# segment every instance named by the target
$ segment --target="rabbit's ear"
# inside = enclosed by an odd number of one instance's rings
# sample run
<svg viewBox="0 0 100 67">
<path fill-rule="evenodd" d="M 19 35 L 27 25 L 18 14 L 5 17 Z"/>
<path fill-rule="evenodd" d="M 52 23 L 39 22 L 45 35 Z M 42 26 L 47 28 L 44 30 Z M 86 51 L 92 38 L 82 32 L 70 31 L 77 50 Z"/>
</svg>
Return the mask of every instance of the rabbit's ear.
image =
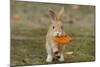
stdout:
<svg viewBox="0 0 100 67">
<path fill-rule="evenodd" d="M 49 14 L 53 20 L 56 20 L 56 15 L 54 11 L 50 8 L 49 9 Z"/>
<path fill-rule="evenodd" d="M 64 7 L 62 7 L 57 16 L 57 19 L 60 19 L 64 12 Z"/>
</svg>

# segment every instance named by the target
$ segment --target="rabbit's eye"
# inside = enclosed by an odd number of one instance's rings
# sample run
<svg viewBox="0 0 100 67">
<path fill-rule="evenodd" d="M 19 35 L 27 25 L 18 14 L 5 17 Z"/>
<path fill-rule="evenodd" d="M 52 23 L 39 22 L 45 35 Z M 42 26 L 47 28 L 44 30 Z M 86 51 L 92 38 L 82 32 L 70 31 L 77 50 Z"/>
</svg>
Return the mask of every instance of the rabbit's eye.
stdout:
<svg viewBox="0 0 100 67">
<path fill-rule="evenodd" d="M 53 25 L 53 30 L 55 28 Z"/>
<path fill-rule="evenodd" d="M 63 29 L 63 26 L 61 26 L 61 29 Z"/>
</svg>

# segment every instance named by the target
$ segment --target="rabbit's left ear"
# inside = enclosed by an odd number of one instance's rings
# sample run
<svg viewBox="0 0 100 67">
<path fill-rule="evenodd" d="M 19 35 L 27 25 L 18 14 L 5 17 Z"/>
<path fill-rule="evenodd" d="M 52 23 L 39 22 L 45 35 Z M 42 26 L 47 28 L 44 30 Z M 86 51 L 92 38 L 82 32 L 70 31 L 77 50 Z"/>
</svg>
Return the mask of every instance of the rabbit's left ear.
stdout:
<svg viewBox="0 0 100 67">
<path fill-rule="evenodd" d="M 56 14 L 50 7 L 49 10 L 49 15 L 51 16 L 52 20 L 56 20 L 57 18 L 56 19 Z"/>
<path fill-rule="evenodd" d="M 60 19 L 64 12 L 64 7 L 62 7 L 58 14 L 57 19 Z"/>
</svg>

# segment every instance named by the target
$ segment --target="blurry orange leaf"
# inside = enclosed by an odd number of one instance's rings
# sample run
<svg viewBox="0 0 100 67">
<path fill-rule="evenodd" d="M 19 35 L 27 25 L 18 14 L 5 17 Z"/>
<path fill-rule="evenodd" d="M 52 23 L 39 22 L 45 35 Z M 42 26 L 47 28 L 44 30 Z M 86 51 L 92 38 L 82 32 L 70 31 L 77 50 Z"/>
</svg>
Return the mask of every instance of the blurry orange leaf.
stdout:
<svg viewBox="0 0 100 67">
<path fill-rule="evenodd" d="M 57 36 L 53 37 L 54 42 L 58 44 L 66 45 L 72 41 L 72 38 L 69 36 L 65 36 L 67 35 L 63 36 Z"/>
<path fill-rule="evenodd" d="M 18 15 L 15 15 L 11 17 L 13 18 L 11 19 L 16 20 L 20 20 L 22 18 Z"/>
</svg>

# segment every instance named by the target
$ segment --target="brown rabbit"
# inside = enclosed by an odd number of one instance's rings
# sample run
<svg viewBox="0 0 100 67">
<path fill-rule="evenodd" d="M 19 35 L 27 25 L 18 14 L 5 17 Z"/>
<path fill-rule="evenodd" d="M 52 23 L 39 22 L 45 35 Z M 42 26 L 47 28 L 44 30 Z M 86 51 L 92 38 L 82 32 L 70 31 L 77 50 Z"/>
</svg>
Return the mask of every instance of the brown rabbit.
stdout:
<svg viewBox="0 0 100 67">
<path fill-rule="evenodd" d="M 63 15 L 64 10 L 63 6 L 60 11 L 57 13 L 56 13 L 51 9 L 49 9 L 49 14 L 51 18 L 51 22 L 52 22 L 47 33 L 46 38 L 46 43 L 47 57 L 46 62 L 52 62 L 52 61 L 54 57 L 58 58 L 59 61 L 64 61 L 63 50 L 64 52 L 64 45 L 56 45 L 54 42 L 52 38 L 52 36 L 60 36 L 65 34 L 63 28 L 63 24 L 61 20 L 61 16 Z"/>
</svg>

